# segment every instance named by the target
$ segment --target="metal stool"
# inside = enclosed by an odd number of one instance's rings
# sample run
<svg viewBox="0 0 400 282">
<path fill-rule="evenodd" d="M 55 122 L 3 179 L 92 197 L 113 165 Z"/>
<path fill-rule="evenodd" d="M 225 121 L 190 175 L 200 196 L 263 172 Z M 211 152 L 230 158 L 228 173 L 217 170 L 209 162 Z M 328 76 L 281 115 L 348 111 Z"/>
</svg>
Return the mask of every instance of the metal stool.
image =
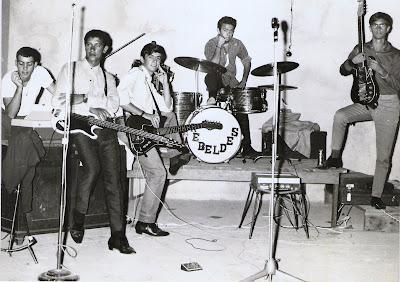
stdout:
<svg viewBox="0 0 400 282">
<path fill-rule="evenodd" d="M 299 214 L 302 218 L 302 225 L 306 233 L 307 238 L 309 238 L 307 219 L 307 210 L 304 191 L 301 188 L 300 180 L 299 178 L 289 174 L 281 174 L 276 176 L 275 177 L 275 204 L 279 204 L 283 199 L 289 199 L 292 203 L 294 218 L 294 223 L 292 220 L 286 207 L 283 209 L 289 221 L 296 230 L 299 228 L 298 220 Z M 252 201 L 255 192 L 256 196 L 253 208 L 251 226 L 250 228 L 249 239 L 252 238 L 254 227 L 262 205 L 262 195 L 270 193 L 271 185 L 271 174 L 252 173 L 251 182 L 249 186 L 249 190 L 244 208 L 238 228 L 241 228 Z M 297 203 L 303 206 L 303 209 L 298 207 Z M 274 214 L 280 215 L 280 211 Z"/>
</svg>

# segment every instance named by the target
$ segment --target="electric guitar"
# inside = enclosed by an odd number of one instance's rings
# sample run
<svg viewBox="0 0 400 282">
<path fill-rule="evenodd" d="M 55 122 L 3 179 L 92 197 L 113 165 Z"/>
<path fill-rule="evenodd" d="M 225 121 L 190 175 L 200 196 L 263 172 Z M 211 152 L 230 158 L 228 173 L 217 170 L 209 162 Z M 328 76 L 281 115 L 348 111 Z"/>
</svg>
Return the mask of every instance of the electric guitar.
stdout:
<svg viewBox="0 0 400 282">
<path fill-rule="evenodd" d="M 211 130 L 214 129 L 222 129 L 223 127 L 220 122 L 212 122 L 205 120 L 200 123 L 185 125 L 166 127 L 156 128 L 152 126 L 151 121 L 141 116 L 135 115 L 131 115 L 128 119 L 126 123 L 131 128 L 133 128 L 154 134 L 160 135 L 160 136 L 173 133 L 182 132 L 204 128 Z M 136 152 L 146 152 L 146 149 L 151 148 L 156 145 L 153 140 L 148 139 L 143 142 L 136 142 L 136 140 L 131 140 Z M 160 118 L 165 118 L 164 116 Z"/>
<path fill-rule="evenodd" d="M 133 135 L 136 143 L 141 146 L 142 151 L 146 152 L 156 145 L 174 148 L 184 148 L 185 146 L 172 139 L 152 133 L 137 129 L 132 128 L 108 121 L 97 119 L 92 116 L 85 116 L 74 113 L 71 113 L 71 117 L 69 131 L 71 134 L 82 133 L 92 139 L 97 139 L 97 135 L 93 130 L 100 128 L 106 128 Z M 58 116 L 53 116 L 52 121 L 52 126 L 55 131 L 64 134 L 65 124 L 64 117 L 60 115 Z M 149 140 L 151 140 L 151 147 L 147 146 Z M 137 152 L 132 151 L 132 147 L 131 149 L 132 153 L 136 154 Z"/>
<path fill-rule="evenodd" d="M 357 65 L 353 72 L 353 84 L 351 90 L 351 98 L 354 103 L 359 103 L 367 106 L 372 108 L 376 108 L 378 104 L 379 94 L 378 85 L 376 84 L 375 75 L 373 70 L 367 66 L 367 62 L 366 60 L 361 63 Z M 358 47 L 360 53 L 364 53 L 364 16 L 366 12 L 366 4 L 365 0 L 358 0 Z"/>
</svg>

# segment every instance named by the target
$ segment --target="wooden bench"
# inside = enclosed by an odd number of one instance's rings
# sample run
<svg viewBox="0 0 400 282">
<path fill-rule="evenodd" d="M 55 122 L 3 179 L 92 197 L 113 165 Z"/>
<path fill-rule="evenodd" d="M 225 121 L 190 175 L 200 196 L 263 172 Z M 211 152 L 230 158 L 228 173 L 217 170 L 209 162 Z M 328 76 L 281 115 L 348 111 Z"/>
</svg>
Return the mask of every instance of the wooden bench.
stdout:
<svg viewBox="0 0 400 282">
<path fill-rule="evenodd" d="M 227 163 L 213 164 L 206 163 L 193 159 L 186 165 L 181 168 L 175 176 L 168 173 L 167 179 L 177 181 L 183 180 L 204 181 L 248 182 L 250 184 L 252 172 L 261 173 L 266 173 L 271 172 L 271 163 L 269 158 L 263 158 L 255 162 L 248 160 L 244 163 L 242 158 L 234 158 Z M 337 220 L 337 211 L 340 174 L 348 171 L 345 169 L 316 169 L 317 160 L 313 159 L 305 159 L 301 160 L 294 160 L 281 162 L 281 172 L 290 173 L 296 175 L 300 178 L 302 184 L 322 184 L 333 185 L 333 194 L 331 216 L 331 226 L 335 228 Z M 134 179 L 144 179 L 143 175 L 136 161 L 132 170 L 128 170 L 127 174 L 130 189 L 133 189 L 133 185 Z M 166 168 L 170 165 L 166 162 Z M 277 167 L 280 162 L 277 162 Z"/>
</svg>

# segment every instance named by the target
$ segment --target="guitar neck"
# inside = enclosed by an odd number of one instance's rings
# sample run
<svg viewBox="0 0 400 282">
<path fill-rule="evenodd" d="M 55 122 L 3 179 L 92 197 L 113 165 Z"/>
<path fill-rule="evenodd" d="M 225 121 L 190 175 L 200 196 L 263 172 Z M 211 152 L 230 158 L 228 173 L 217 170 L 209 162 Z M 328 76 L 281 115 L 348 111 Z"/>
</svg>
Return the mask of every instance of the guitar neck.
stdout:
<svg viewBox="0 0 400 282">
<path fill-rule="evenodd" d="M 358 44 L 359 52 L 362 53 L 364 52 L 365 34 L 364 29 L 364 18 L 363 16 L 359 16 L 358 19 Z"/>
<path fill-rule="evenodd" d="M 171 141 L 171 140 L 162 136 L 160 136 L 156 134 L 150 133 L 140 130 L 117 124 L 112 122 L 96 119 L 94 117 L 79 115 L 80 114 L 71 113 L 71 116 L 76 119 L 83 120 L 89 123 L 90 124 L 105 128 L 111 129 L 117 131 L 135 135 L 141 137 L 154 140 L 156 141 L 167 142 Z"/>
<path fill-rule="evenodd" d="M 162 135 L 180 132 L 186 132 L 188 131 L 197 129 L 202 128 L 204 127 L 202 123 L 197 123 L 199 124 L 185 125 L 175 126 L 171 127 L 159 128 L 156 129 L 158 134 Z"/>
</svg>

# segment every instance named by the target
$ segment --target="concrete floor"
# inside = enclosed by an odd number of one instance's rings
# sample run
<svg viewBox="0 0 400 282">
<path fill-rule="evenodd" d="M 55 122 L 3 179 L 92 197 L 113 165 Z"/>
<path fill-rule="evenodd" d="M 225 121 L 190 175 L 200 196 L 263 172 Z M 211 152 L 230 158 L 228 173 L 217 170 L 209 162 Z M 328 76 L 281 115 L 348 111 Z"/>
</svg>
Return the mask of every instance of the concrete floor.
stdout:
<svg viewBox="0 0 400 282">
<path fill-rule="evenodd" d="M 244 202 L 240 201 L 207 201 L 167 200 L 170 209 L 179 219 L 173 216 L 164 209 L 158 221 L 160 226 L 171 233 L 169 237 L 158 238 L 136 234 L 132 225 L 127 228 L 127 238 L 138 253 L 134 255 L 123 255 L 116 251 L 108 251 L 109 228 L 100 228 L 87 230 L 82 244 L 75 244 L 70 238 L 67 244 L 77 252 L 76 258 L 65 255 L 64 266 L 79 276 L 81 281 L 239 281 L 262 270 L 269 253 L 268 216 L 268 197 L 266 197 L 252 240 L 248 239 L 250 216 L 245 219 L 245 227 L 237 229 Z M 276 256 L 280 269 L 307 281 L 399 281 L 399 233 L 362 231 L 363 215 L 361 210 L 353 208 L 347 223 L 334 230 L 329 228 L 330 206 L 320 203 L 312 203 L 308 220 L 317 227 L 310 227 L 310 236 L 308 240 L 303 229 L 279 228 Z M 0 255 L 0 280 L 19 281 L 37 280 L 39 274 L 56 267 L 57 234 L 34 235 L 38 242 L 34 247 L 39 263 L 35 265 L 27 250 L 14 253 L 10 258 L 4 251 Z M 198 262 L 204 270 L 190 272 L 180 270 L 181 263 Z M 278 272 L 273 276 L 275 281 L 296 281 Z M 283 218 L 281 225 L 288 225 L 287 219 Z M 1 244 L 7 246 L 7 238 Z"/>
</svg>

